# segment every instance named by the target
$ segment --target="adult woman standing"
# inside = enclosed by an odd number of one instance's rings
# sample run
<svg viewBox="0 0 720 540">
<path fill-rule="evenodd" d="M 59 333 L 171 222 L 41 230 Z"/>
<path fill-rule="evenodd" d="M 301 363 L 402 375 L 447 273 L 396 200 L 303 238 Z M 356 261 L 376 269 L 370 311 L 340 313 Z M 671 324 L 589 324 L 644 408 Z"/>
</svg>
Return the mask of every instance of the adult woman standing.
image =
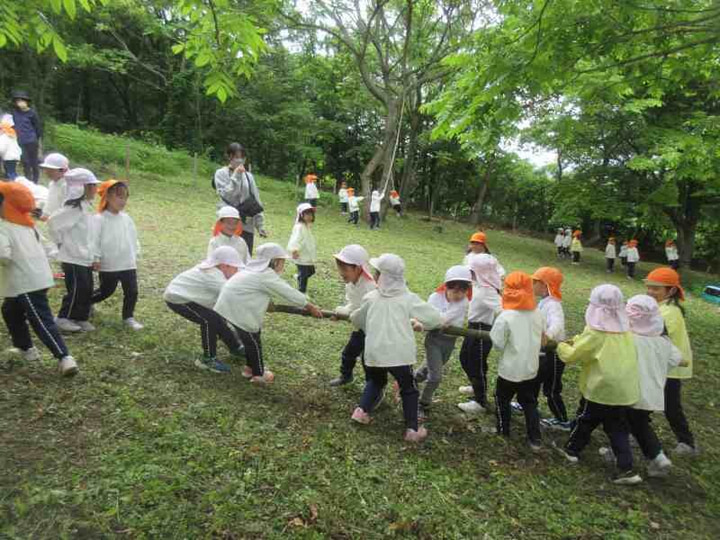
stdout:
<svg viewBox="0 0 720 540">
<path fill-rule="evenodd" d="M 262 237 L 267 236 L 264 226 L 264 215 L 258 189 L 253 176 L 245 167 L 246 157 L 246 152 L 243 146 L 236 142 L 228 144 L 225 155 L 228 160 L 228 165 L 217 170 L 214 177 L 214 186 L 221 201 L 218 206 L 231 206 L 238 209 L 243 223 L 242 237 L 246 243 L 252 256 L 255 231 Z"/>
</svg>

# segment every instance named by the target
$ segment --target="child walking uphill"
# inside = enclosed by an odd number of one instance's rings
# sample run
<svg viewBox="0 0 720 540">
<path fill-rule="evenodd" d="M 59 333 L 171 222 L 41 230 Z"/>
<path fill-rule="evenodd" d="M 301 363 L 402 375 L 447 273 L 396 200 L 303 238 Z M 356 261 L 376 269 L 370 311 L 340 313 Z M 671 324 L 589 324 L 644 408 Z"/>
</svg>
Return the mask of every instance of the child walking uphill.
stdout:
<svg viewBox="0 0 720 540">
<path fill-rule="evenodd" d="M 633 471 L 633 457 L 629 442 L 629 430 L 627 422 L 627 409 L 640 399 L 638 365 L 634 342 L 631 334 L 621 291 L 613 285 L 605 284 L 593 289 L 585 316 L 587 326 L 583 332 L 568 343 L 559 344 L 557 354 L 564 363 L 579 363 L 582 369 L 579 380 L 579 387 L 584 401 L 575 427 L 561 452 L 571 464 L 577 463 L 582 450 L 589 444 L 592 432 L 601 424 L 609 438 L 619 472 L 613 477 L 613 482 L 619 484 L 636 484 L 642 481 L 641 477 Z"/>
<path fill-rule="evenodd" d="M 548 339 L 559 343 L 565 340 L 565 319 L 562 304 L 562 295 L 561 288 L 563 280 L 563 275 L 559 269 L 551 267 L 541 267 L 532 274 L 533 290 L 536 296 L 540 298 L 537 309 L 545 316 L 545 334 Z M 562 381 L 565 365 L 557 356 L 556 351 L 546 351 L 540 353 L 536 394 L 541 388 L 547 401 L 548 406 L 552 414 L 552 418 L 542 420 L 543 425 L 550 428 L 569 432 L 570 428 L 566 407 L 562 395 L 563 386 Z"/>
<path fill-rule="evenodd" d="M 340 188 L 338 192 L 338 197 L 340 205 L 340 209 L 341 215 L 346 215 L 348 212 L 348 190 L 346 182 L 343 181 Z"/>
<path fill-rule="evenodd" d="M 55 324 L 48 301 L 47 290 L 54 285 L 52 272 L 30 213 L 35 210 L 35 202 L 29 189 L 19 184 L 0 182 L 0 297 L 4 298 L 2 305 L 2 315 L 14 347 L 18 348 L 26 362 L 40 359 L 40 353 L 33 345 L 28 326 L 28 322 L 38 337 L 58 361 L 58 370 L 62 376 L 72 376 L 78 372 L 78 368 Z"/>
<path fill-rule="evenodd" d="M 366 369 L 366 385 L 359 404 L 351 416 L 352 420 L 362 424 L 368 424 L 372 421 L 370 415 L 388 381 L 388 373 L 394 377 L 399 385 L 405 423 L 404 439 L 409 442 L 420 442 L 427 437 L 427 429 L 418 426 L 418 392 L 413 375 L 412 365 L 416 362 L 416 348 L 413 330 L 420 330 L 424 327 L 431 330 L 440 326 L 443 322 L 439 312 L 407 289 L 404 277 L 405 263 L 398 255 L 384 254 L 378 258 L 370 260 L 370 264 L 376 271 L 378 289 L 368 294 L 362 306 L 350 315 L 352 323 L 365 331 L 367 337 L 364 358 Z"/>
<path fill-rule="evenodd" d="M 621 263 L 622 266 L 625 267 L 627 266 L 627 261 L 628 243 L 627 241 L 623 241 L 623 242 L 620 249 L 619 256 Z"/>
<path fill-rule="evenodd" d="M 359 218 L 359 214 L 360 210 L 359 203 L 364 200 L 364 197 L 359 197 L 355 196 L 355 192 L 353 188 L 348 188 L 348 206 L 350 214 L 348 221 L 348 223 L 352 223 L 358 226 Z"/>
<path fill-rule="evenodd" d="M 311 205 L 312 208 L 316 208 L 319 196 L 319 192 L 316 183 L 318 177 L 314 174 L 308 174 L 305 178 L 305 202 Z"/>
<path fill-rule="evenodd" d="M 334 255 L 338 271 L 345 284 L 345 294 L 346 304 L 335 309 L 335 314 L 348 316 L 361 307 L 364 297 L 376 289 L 376 284 L 371 274 L 368 266 L 369 256 L 366 250 L 362 246 L 354 244 L 344 247 L 339 253 Z M 344 385 L 352 382 L 354 369 L 358 357 L 363 354 L 365 346 L 365 334 L 362 329 L 354 327 L 349 339 L 342 352 L 341 357 L 340 376 L 330 381 L 330 386 L 334 387 Z"/>
<path fill-rule="evenodd" d="M 91 300 L 92 304 L 99 303 L 113 295 L 119 282 L 123 290 L 122 318 L 125 325 L 135 331 L 142 330 L 144 326 L 134 319 L 134 313 L 138 298 L 137 259 L 140 249 L 136 228 L 132 218 L 124 211 L 129 194 L 127 184 L 114 180 L 109 180 L 100 184 L 98 191 L 101 198 L 98 208 L 98 215 L 94 216 L 95 241 L 93 269 L 98 270 L 100 286 L 93 294 Z"/>
<path fill-rule="evenodd" d="M 677 271 L 679 267 L 679 259 L 678 250 L 674 240 L 670 239 L 666 241 L 665 248 L 666 257 L 669 265 L 672 269 Z"/>
<path fill-rule="evenodd" d="M 69 170 L 65 175 L 67 186 L 67 198 L 62 208 L 53 214 L 48 221 L 50 237 L 59 247 L 58 259 L 61 263 L 65 276 L 66 291 L 56 321 L 58 327 L 64 332 L 91 331 L 96 329 L 89 321 L 93 290 L 93 271 L 95 236 L 96 236 L 94 214 L 91 204 L 96 194 L 98 181 L 91 171 L 81 168 Z"/>
<path fill-rule="evenodd" d="M 242 271 L 234 275 L 224 286 L 213 309 L 232 324 L 244 346 L 247 364 L 242 375 L 255 383 L 263 384 L 273 382 L 275 374 L 265 369 L 261 339 L 262 322 L 272 297 L 278 296 L 293 305 L 304 308 L 317 318 L 322 318 L 322 312 L 314 305 L 308 302 L 306 296 L 293 288 L 280 277 L 289 255 L 279 244 L 265 243 L 257 249 L 256 254 Z"/>
<path fill-rule="evenodd" d="M 583 250 L 583 246 L 581 241 L 582 231 L 576 230 L 572 236 L 573 236 L 570 249 L 572 254 L 572 264 L 576 265 L 580 264 L 581 256 Z"/>
<path fill-rule="evenodd" d="M 298 290 L 303 293 L 306 293 L 309 279 L 315 274 L 315 263 L 317 256 L 317 250 L 315 238 L 311 230 L 315 217 L 315 210 L 309 203 L 302 203 L 297 207 L 296 220 L 287 248 L 298 268 Z"/>
<path fill-rule="evenodd" d="M 385 192 L 381 193 L 377 190 L 373 190 L 371 195 L 370 212 L 370 216 L 371 220 L 370 227 L 371 230 L 380 228 L 380 220 L 381 202 L 385 196 Z"/>
<path fill-rule="evenodd" d="M 497 433 L 509 438 L 512 411 L 511 406 L 512 398 L 516 395 L 525 416 L 527 438 L 530 448 L 534 451 L 540 450 L 541 436 L 537 404 L 536 379 L 538 372 L 538 360 L 541 349 L 545 324 L 543 313 L 537 309 L 533 292 L 533 283 L 530 276 L 522 272 L 513 272 L 506 277 L 502 300 L 503 310 L 493 325 L 490 335 L 494 347 L 502 351 L 498 363 L 498 374 L 495 393 L 497 428 Z"/>
<path fill-rule="evenodd" d="M 201 369 L 206 369 L 216 373 L 226 373 L 231 370 L 227 365 L 217 359 L 217 343 L 218 335 L 225 344 L 233 357 L 237 358 L 241 356 L 243 347 L 224 319 L 213 310 L 221 290 L 229 278 L 235 275 L 243 265 L 236 251 L 228 246 L 222 246 L 215 249 L 203 262 L 175 277 L 166 288 L 163 297 L 169 309 L 186 319 L 200 326 L 203 357 L 195 360 L 195 365 Z"/>
<path fill-rule="evenodd" d="M 558 259 L 562 259 L 563 257 L 564 230 L 562 228 L 558 228 L 554 240 L 554 244 L 556 247 L 557 255 Z"/>
<path fill-rule="evenodd" d="M 573 232 L 571 228 L 566 228 L 563 240 L 563 253 L 565 258 L 571 258 L 571 253 L 570 249 L 572 244 L 573 238 Z"/>
<path fill-rule="evenodd" d="M 441 313 L 443 327 L 453 326 L 464 327 L 465 319 L 468 310 L 469 300 L 472 296 L 472 276 L 469 267 L 457 265 L 447 270 L 443 284 L 428 298 L 428 303 Z M 441 329 L 427 333 L 425 339 L 426 361 L 414 374 L 415 380 L 418 384 L 426 382 L 419 399 L 419 416 L 421 420 L 427 418 L 432 404 L 433 395 L 440 385 L 443 377 L 444 366 L 449 360 L 455 347 L 456 337 L 442 334 Z"/>
<path fill-rule="evenodd" d="M 490 255 L 482 253 L 470 255 L 468 262 L 473 275 L 472 299 L 470 303 L 468 315 L 468 328 L 489 331 L 496 317 L 501 312 L 501 280 L 496 259 Z M 472 395 L 473 399 L 467 402 L 458 404 L 458 407 L 466 413 L 476 415 L 486 410 L 487 406 L 487 374 L 488 368 L 487 359 L 492 349 L 492 340 L 465 336 L 460 351 L 460 361 L 471 385 L 460 387 L 459 391 L 464 394 Z"/>
<path fill-rule="evenodd" d="M 628 243 L 627 256 L 627 279 L 634 279 L 636 271 L 636 264 L 640 261 L 640 257 L 639 252 L 637 248 L 638 243 L 637 240 L 630 240 Z"/>
<path fill-rule="evenodd" d="M 243 264 L 246 264 L 249 259 L 248 247 L 245 241 L 242 237 L 243 227 L 238 210 L 230 206 L 224 206 L 219 209 L 217 213 L 217 220 L 213 229 L 213 235 L 208 244 L 207 257 L 209 258 L 213 251 L 219 247 L 224 246 L 229 246 L 236 250 Z"/>
<path fill-rule="evenodd" d="M 665 416 L 677 439 L 678 443 L 673 452 L 674 455 L 683 455 L 694 456 L 699 453 L 682 406 L 681 392 L 683 381 L 687 381 L 693 377 L 693 355 L 685 322 L 684 311 L 681 304 L 685 298 L 685 294 L 680 282 L 679 274 L 675 270 L 666 267 L 656 269 L 649 274 L 645 280 L 648 295 L 654 298 L 660 306 L 660 312 L 664 321 L 668 336 L 674 345 L 680 350 L 683 360 L 681 365 L 670 370 L 665 387 Z"/>
<path fill-rule="evenodd" d="M 616 242 L 614 237 L 609 237 L 605 250 L 606 265 L 606 269 L 607 273 L 614 273 L 614 267 L 617 254 L 616 251 Z"/>
</svg>

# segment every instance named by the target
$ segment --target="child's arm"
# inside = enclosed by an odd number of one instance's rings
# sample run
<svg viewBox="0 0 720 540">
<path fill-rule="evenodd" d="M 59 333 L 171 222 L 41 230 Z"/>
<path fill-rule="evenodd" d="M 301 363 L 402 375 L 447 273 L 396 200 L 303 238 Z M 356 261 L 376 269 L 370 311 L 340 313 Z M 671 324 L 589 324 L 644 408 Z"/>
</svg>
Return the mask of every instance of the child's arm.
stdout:
<svg viewBox="0 0 720 540">
<path fill-rule="evenodd" d="M 668 340 L 668 344 L 671 348 L 670 363 L 671 367 L 686 367 L 690 365 L 689 361 L 683 358 L 682 353 L 670 340 L 670 339 L 666 337 L 664 338 Z"/>
<path fill-rule="evenodd" d="M 365 301 L 361 306 L 361 307 L 354 311 L 350 315 L 350 320 L 353 325 L 357 328 L 364 330 L 366 326 L 367 314 L 369 307 L 370 302 Z"/>
<path fill-rule="evenodd" d="M 501 351 L 505 348 L 509 334 L 509 329 L 506 318 L 502 313 L 495 321 L 490 331 L 490 337 L 494 347 Z"/>
<path fill-rule="evenodd" d="M 90 220 L 90 226 L 92 229 L 90 250 L 93 257 L 93 261 L 92 266 L 93 270 L 98 271 L 100 270 L 102 258 L 101 240 L 102 230 L 102 216 L 96 213 Z"/>
<path fill-rule="evenodd" d="M 566 342 L 558 344 L 557 353 L 558 357 L 565 363 L 582 363 L 592 358 L 602 343 L 602 336 L 600 332 L 590 330 L 589 328 L 586 328 L 583 333 L 572 340 L 572 344 Z"/>
<path fill-rule="evenodd" d="M 291 237 L 288 243 L 287 249 L 292 255 L 293 259 L 298 259 L 300 255 L 300 251 L 304 246 L 302 235 L 303 231 L 303 225 L 300 223 L 296 223 L 293 227 Z"/>
<path fill-rule="evenodd" d="M 412 295 L 414 296 L 410 310 L 410 314 L 411 318 L 416 320 L 426 329 L 430 330 L 438 328 L 442 326 L 443 320 L 441 315 L 438 310 L 428 303 L 420 299 L 417 295 Z"/>
<path fill-rule="evenodd" d="M 65 206 L 51 215 L 47 223 L 50 237 L 56 244 L 62 243 L 62 237 L 65 231 L 66 231 L 73 227 L 83 216 L 82 210 Z"/>
<path fill-rule="evenodd" d="M 564 313 L 559 303 L 552 302 L 549 307 L 545 323 L 545 335 L 550 339 L 557 342 L 559 337 L 563 332 L 565 327 L 564 317 Z"/>
<path fill-rule="evenodd" d="M 12 246 L 10 240 L 5 231 L 0 231 L 0 264 L 7 264 L 12 261 Z"/>
</svg>

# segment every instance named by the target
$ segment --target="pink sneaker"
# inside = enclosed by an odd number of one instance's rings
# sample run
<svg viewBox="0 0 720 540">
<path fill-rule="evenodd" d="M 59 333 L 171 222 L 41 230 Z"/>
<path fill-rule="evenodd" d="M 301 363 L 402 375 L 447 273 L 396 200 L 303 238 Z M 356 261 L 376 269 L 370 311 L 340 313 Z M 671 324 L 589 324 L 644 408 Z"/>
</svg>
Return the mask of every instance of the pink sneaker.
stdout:
<svg viewBox="0 0 720 540">
<path fill-rule="evenodd" d="M 245 366 L 243 369 L 242 374 L 243 377 L 247 379 L 252 379 L 253 377 L 252 370 L 249 366 Z"/>
<path fill-rule="evenodd" d="M 419 427 L 417 431 L 411 429 L 407 429 L 404 436 L 404 440 L 408 442 L 419 443 L 423 441 L 428 435 L 427 429 L 424 427 Z"/>
<path fill-rule="evenodd" d="M 253 383 L 263 385 L 269 384 L 273 383 L 275 376 L 271 371 L 266 370 L 262 376 L 252 376 L 250 380 Z"/>
<path fill-rule="evenodd" d="M 370 415 L 365 412 L 362 408 L 356 407 L 350 419 L 358 423 L 366 425 L 370 423 L 372 419 L 371 419 Z"/>
</svg>

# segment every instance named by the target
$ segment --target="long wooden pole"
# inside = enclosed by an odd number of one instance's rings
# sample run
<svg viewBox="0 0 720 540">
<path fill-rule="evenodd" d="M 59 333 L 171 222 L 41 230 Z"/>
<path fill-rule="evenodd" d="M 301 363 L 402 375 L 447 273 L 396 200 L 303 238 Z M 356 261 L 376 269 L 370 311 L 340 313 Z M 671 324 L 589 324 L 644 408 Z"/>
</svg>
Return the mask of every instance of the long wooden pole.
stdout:
<svg viewBox="0 0 720 540">
<path fill-rule="evenodd" d="M 464 328 L 450 326 L 442 329 L 443 334 L 456 337 L 473 337 L 479 339 L 490 339 L 490 332 L 483 330 Z M 296 315 L 307 316 L 311 316 L 311 314 L 303 308 L 293 306 L 272 304 L 267 311 Z M 349 316 L 328 310 L 321 310 L 323 318 L 332 318 L 343 321 L 349 321 Z M 557 348 L 557 343 L 549 340 L 543 348 L 544 351 L 551 352 Z"/>
</svg>

